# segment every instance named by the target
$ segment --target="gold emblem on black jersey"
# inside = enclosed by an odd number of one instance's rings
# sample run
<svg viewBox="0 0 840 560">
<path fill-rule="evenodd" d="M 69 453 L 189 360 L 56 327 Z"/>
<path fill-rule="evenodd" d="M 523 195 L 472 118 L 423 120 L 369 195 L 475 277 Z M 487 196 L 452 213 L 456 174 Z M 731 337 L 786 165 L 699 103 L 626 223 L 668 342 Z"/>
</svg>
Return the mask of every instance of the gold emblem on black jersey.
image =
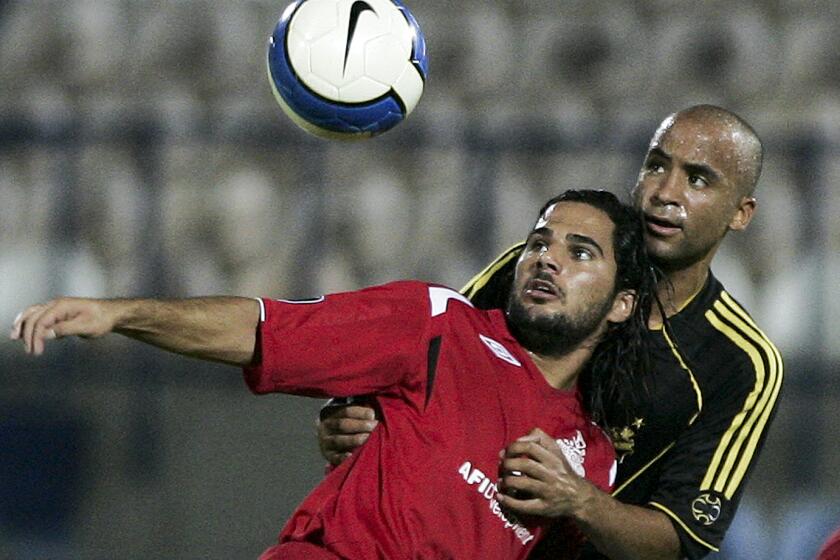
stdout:
<svg viewBox="0 0 840 560">
<path fill-rule="evenodd" d="M 707 493 L 699 495 L 692 503 L 692 514 L 696 520 L 706 526 L 712 525 L 718 518 L 721 512 L 721 501 L 719 497 Z"/>
<path fill-rule="evenodd" d="M 635 437 L 637 433 L 645 424 L 643 418 L 635 418 L 629 425 L 621 428 L 610 428 L 610 435 L 619 463 L 625 456 L 633 454 L 635 443 Z"/>
</svg>

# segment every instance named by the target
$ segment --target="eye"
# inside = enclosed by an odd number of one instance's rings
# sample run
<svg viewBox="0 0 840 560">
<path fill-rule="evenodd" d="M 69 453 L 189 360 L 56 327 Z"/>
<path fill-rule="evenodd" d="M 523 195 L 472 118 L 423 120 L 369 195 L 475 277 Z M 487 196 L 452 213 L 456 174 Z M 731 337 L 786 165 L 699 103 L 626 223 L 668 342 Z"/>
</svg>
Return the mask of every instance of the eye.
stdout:
<svg viewBox="0 0 840 560">
<path fill-rule="evenodd" d="M 646 169 L 648 173 L 654 174 L 663 172 L 665 169 L 663 165 L 658 162 L 652 161 L 647 164 Z"/>
<path fill-rule="evenodd" d="M 594 257 L 593 253 L 589 249 L 582 247 L 573 247 L 571 250 L 572 255 L 575 260 L 584 261 L 588 261 L 593 259 Z"/>
<path fill-rule="evenodd" d="M 527 244 L 527 250 L 533 252 L 538 252 L 548 247 L 547 246 L 546 242 L 541 239 L 537 238 L 532 238 Z"/>
<path fill-rule="evenodd" d="M 690 186 L 697 188 L 701 188 L 708 187 L 709 183 L 706 178 L 700 175 L 690 175 L 688 178 Z"/>
</svg>

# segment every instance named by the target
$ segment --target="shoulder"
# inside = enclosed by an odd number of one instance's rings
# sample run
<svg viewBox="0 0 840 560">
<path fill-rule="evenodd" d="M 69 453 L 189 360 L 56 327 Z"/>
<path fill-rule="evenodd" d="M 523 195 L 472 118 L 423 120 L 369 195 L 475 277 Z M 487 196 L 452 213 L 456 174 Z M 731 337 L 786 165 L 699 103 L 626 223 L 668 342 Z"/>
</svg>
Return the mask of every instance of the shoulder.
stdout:
<svg viewBox="0 0 840 560">
<path fill-rule="evenodd" d="M 476 309 L 472 302 L 460 292 L 450 287 L 438 284 L 415 281 L 396 281 L 373 289 L 386 291 L 389 298 L 396 298 L 401 306 L 406 307 L 410 306 L 434 320 L 448 322 L 458 319 L 480 320 L 487 320 L 488 312 Z"/>
<path fill-rule="evenodd" d="M 764 384 L 772 378 L 772 383 L 781 382 L 783 371 L 782 357 L 775 345 L 742 305 L 732 296 L 714 276 L 711 275 L 704 289 L 688 307 L 673 318 L 671 328 L 680 353 L 698 377 L 697 381 L 708 389 L 710 384 L 728 390 L 739 388 L 745 389 L 753 387 L 758 383 Z"/>
<path fill-rule="evenodd" d="M 459 301 L 471 307 L 473 306 L 468 299 L 455 289 L 443 285 L 415 280 L 400 280 L 366 288 L 358 292 L 370 297 L 413 299 L 424 302 L 430 301 L 442 304 L 451 300 Z"/>
<path fill-rule="evenodd" d="M 738 373 L 737 379 L 749 385 L 762 382 L 780 383 L 783 376 L 783 364 L 781 354 L 775 345 L 740 303 L 719 284 L 720 288 L 716 290 L 715 297 L 703 314 L 710 333 L 717 341 L 717 351 L 720 355 L 719 360 L 726 360 L 724 363 L 732 373 Z"/>
</svg>

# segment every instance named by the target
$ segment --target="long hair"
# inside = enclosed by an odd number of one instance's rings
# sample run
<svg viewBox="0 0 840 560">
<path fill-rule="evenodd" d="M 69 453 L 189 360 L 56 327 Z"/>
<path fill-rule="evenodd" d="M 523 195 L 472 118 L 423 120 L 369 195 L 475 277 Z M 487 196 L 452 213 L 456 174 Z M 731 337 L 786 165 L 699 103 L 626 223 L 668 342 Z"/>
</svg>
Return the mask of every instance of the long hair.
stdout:
<svg viewBox="0 0 840 560">
<path fill-rule="evenodd" d="M 543 216 L 550 206 L 559 202 L 581 202 L 606 212 L 614 224 L 613 243 L 617 269 L 613 295 L 627 289 L 635 293 L 635 300 L 632 314 L 626 321 L 618 323 L 609 322 L 606 330 L 578 381 L 585 409 L 595 421 L 605 428 L 626 423 L 639 401 L 641 393 L 647 391 L 644 381 L 650 369 L 648 322 L 652 305 L 656 302 L 657 273 L 645 250 L 643 224 L 640 212 L 620 202 L 612 193 L 602 190 L 569 190 L 549 200 L 541 210 L 539 216 Z"/>
</svg>

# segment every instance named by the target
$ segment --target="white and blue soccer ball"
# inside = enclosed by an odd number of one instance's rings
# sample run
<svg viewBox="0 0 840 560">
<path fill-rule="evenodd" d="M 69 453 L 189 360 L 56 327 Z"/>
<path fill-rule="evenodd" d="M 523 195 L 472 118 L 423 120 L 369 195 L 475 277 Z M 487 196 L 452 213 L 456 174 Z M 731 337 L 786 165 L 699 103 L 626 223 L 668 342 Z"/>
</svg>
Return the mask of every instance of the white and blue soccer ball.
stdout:
<svg viewBox="0 0 840 560">
<path fill-rule="evenodd" d="M 269 40 L 267 62 L 271 86 L 278 102 L 289 117 L 304 130 L 321 137 L 332 138 L 365 138 L 385 132 L 399 123 L 415 108 L 422 94 L 428 69 L 425 40 L 417 21 L 400 0 L 297 0 L 286 8 Z"/>
</svg>

